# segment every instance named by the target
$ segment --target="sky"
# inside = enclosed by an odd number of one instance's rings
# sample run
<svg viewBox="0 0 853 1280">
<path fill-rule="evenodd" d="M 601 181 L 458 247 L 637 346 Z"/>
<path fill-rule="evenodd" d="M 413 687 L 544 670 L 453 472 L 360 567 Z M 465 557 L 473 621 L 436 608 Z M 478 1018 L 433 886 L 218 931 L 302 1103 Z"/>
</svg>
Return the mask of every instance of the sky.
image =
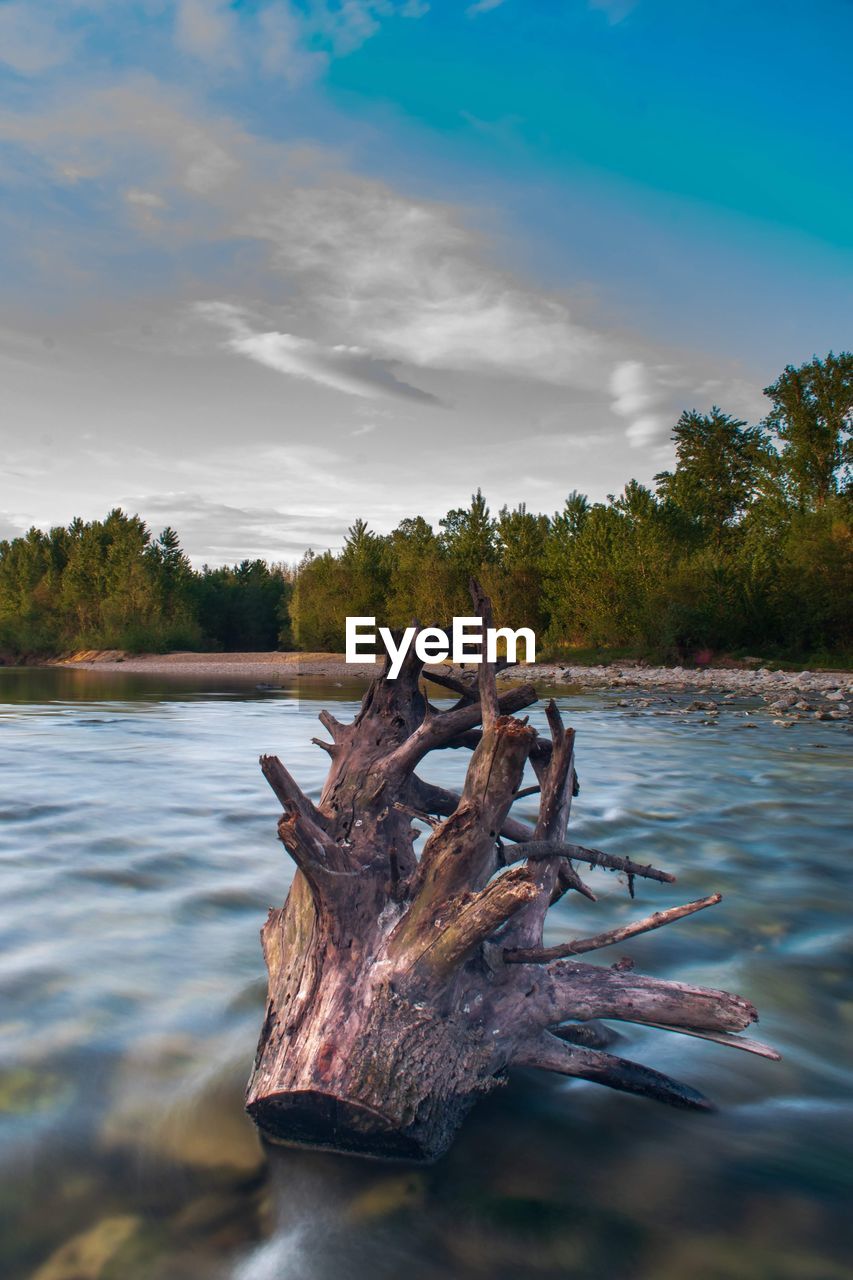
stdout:
<svg viewBox="0 0 853 1280">
<path fill-rule="evenodd" d="M 251 557 L 293 561 L 307 549 L 337 548 L 357 515 L 381 533 L 417 513 L 433 521 L 481 486 L 494 511 L 505 503 L 553 513 L 575 488 L 597 501 L 672 464 L 671 429 L 682 409 L 720 407 L 753 422 L 767 412 L 762 390 L 786 365 L 853 346 L 853 2 L 840 0 L 430 0 L 0 0 L 0 538 L 124 507 L 159 529 L 172 524 L 196 565 Z"/>
</svg>

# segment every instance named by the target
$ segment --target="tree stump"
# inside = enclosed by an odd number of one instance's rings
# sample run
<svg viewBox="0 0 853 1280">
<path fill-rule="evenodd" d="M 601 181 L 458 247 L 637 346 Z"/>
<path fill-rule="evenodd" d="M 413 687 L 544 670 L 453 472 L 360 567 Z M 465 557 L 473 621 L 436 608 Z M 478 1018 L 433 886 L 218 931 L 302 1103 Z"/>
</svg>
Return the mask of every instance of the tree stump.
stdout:
<svg viewBox="0 0 853 1280">
<path fill-rule="evenodd" d="M 514 715 L 538 700 L 528 683 L 498 695 L 493 664 L 482 663 L 476 684 L 432 673 L 429 679 L 459 695 L 451 710 L 437 711 L 420 685 L 422 666 L 411 648 L 397 680 L 388 679 L 388 666 L 368 688 L 356 719 L 346 726 L 324 711 L 319 718 L 333 740 L 317 742 L 332 758 L 320 802 L 315 806 L 276 757 L 261 757 L 262 770 L 284 809 L 277 831 L 298 869 L 283 908 L 271 910 L 261 935 L 269 979 L 266 1014 L 246 1098 L 246 1108 L 264 1134 L 274 1140 L 384 1158 L 431 1160 L 446 1151 L 466 1111 L 516 1065 L 563 1073 L 686 1108 L 709 1110 L 711 1104 L 695 1089 L 602 1050 L 611 1040 L 599 1019 L 627 1021 L 695 1035 L 776 1059 L 775 1051 L 739 1034 L 758 1017 L 753 1005 L 740 996 L 585 963 L 575 957 L 676 920 L 719 901 L 719 894 L 658 913 L 621 929 L 545 949 L 541 942 L 547 909 L 568 891 L 595 898 L 578 873 L 577 863 L 606 868 L 625 874 L 632 896 L 635 877 L 670 883 L 671 874 L 565 841 L 575 783 L 573 730 L 565 728 L 554 701 L 547 704 L 548 738 Z M 460 795 L 430 784 L 415 772 L 429 751 L 463 748 L 472 751 Z M 533 828 L 509 815 L 515 799 L 540 791 L 539 818 Z M 419 858 L 414 852 L 417 819 L 432 827 Z M 491 606 L 472 583 L 476 611 L 491 626 Z M 539 787 L 519 790 L 527 759 L 532 763 Z"/>
</svg>

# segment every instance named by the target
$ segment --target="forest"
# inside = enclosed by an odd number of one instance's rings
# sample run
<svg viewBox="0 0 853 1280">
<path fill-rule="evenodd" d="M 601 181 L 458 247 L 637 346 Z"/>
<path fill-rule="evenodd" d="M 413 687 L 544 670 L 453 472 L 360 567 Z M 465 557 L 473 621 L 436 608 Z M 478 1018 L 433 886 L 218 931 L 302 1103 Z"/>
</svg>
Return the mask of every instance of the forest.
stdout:
<svg viewBox="0 0 853 1280">
<path fill-rule="evenodd" d="M 339 553 L 308 551 L 297 566 L 246 560 L 235 566 L 193 569 L 172 527 L 154 537 L 142 519 L 115 509 L 103 519 L 30 532 L 0 543 L 0 651 L 15 660 L 99 647 L 151 652 L 178 649 L 343 651 L 346 615 L 369 615 L 388 626 L 441 622 L 468 611 L 468 581 L 475 575 L 493 600 L 497 625 L 531 626 L 539 639 L 539 657 L 633 655 L 680 661 L 706 661 L 721 654 L 834 663 L 849 661 L 853 541 L 851 525 L 853 442 L 853 354 L 845 352 L 787 368 L 765 391 L 770 407 L 765 420 L 753 426 L 719 409 L 684 411 L 673 428 L 675 466 L 655 476 L 653 489 L 630 479 L 621 494 L 598 503 L 571 489 L 561 510 L 549 515 L 530 512 L 523 502 L 493 514 L 479 489 L 467 507 L 449 510 L 434 527 L 419 514 L 406 518 L 387 536 L 371 531 L 363 518 L 354 519 Z"/>
</svg>

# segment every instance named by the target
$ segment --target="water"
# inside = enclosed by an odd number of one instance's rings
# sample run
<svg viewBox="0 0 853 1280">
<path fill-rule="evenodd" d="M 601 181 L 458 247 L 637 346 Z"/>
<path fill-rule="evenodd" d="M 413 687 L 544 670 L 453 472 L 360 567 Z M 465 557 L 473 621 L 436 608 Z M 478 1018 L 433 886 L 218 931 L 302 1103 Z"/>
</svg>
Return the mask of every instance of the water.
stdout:
<svg viewBox="0 0 853 1280">
<path fill-rule="evenodd" d="M 683 1276 L 825 1280 L 848 1275 L 851 1117 L 850 806 L 845 784 L 851 737 L 840 724 L 814 723 L 783 730 L 737 703 L 711 725 L 698 716 L 633 715 L 602 692 L 560 699 L 578 734 L 579 796 L 572 820 L 576 839 L 677 871 L 675 887 L 639 882 L 634 904 L 617 877 L 590 871 L 599 904 L 566 898 L 553 913 L 548 941 L 612 925 L 720 889 L 723 905 L 606 954 L 634 956 L 641 971 L 742 991 L 761 1009 L 758 1035 L 784 1052 L 780 1065 L 664 1032 L 626 1030 L 622 1051 L 698 1086 L 722 1105 L 714 1116 L 685 1114 L 585 1084 L 527 1073 L 477 1107 L 448 1157 L 430 1169 L 383 1166 L 314 1153 L 261 1149 L 240 1104 L 262 1016 L 265 979 L 257 934 L 269 906 L 282 902 L 292 871 L 275 835 L 276 804 L 256 766 L 261 751 L 275 751 L 314 796 L 322 784 L 327 756 L 310 744 L 320 707 L 335 702 L 339 719 L 355 713 L 358 689 L 309 681 L 280 692 L 84 672 L 2 670 L 0 685 L 0 1275 L 41 1280 L 379 1280 L 577 1278 L 681 1280 Z M 429 763 L 431 778 L 457 783 L 465 760 L 453 751 Z"/>
</svg>

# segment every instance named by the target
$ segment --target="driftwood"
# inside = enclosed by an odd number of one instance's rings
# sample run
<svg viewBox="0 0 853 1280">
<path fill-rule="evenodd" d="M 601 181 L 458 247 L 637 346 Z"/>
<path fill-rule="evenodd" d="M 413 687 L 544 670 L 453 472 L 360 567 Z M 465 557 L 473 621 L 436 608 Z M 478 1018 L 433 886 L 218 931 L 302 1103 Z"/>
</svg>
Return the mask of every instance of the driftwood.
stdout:
<svg viewBox="0 0 853 1280">
<path fill-rule="evenodd" d="M 466 1110 L 517 1065 L 562 1073 L 682 1107 L 707 1110 L 711 1105 L 697 1090 L 602 1049 L 616 1038 L 598 1019 L 636 1023 L 705 1038 L 773 1058 L 776 1051 L 738 1034 L 758 1018 L 753 1005 L 740 996 L 583 962 L 573 958 L 674 921 L 719 901 L 719 895 L 657 913 L 632 925 L 549 949 L 542 946 L 543 924 L 549 906 L 569 891 L 595 898 L 576 868 L 579 863 L 621 872 L 633 893 L 635 877 L 669 883 L 672 874 L 565 841 L 575 785 L 573 730 L 565 728 L 553 700 L 546 708 L 550 739 L 514 715 L 538 699 L 527 683 L 498 695 L 494 667 L 483 662 L 475 686 L 443 675 L 434 682 L 459 695 L 455 707 L 438 712 L 421 686 L 422 666 L 411 649 L 396 681 L 383 672 L 369 687 L 355 721 L 343 725 L 326 711 L 319 716 L 332 741 L 318 741 L 332 758 L 327 782 L 315 806 L 276 757 L 262 756 L 261 767 L 284 810 L 277 831 L 298 869 L 284 907 L 272 910 L 261 934 L 270 981 L 266 1013 L 247 1095 L 247 1109 L 265 1135 L 277 1140 L 389 1158 L 433 1159 L 447 1149 Z M 416 770 L 429 752 L 452 747 L 472 750 L 462 790 L 458 795 L 420 779 Z M 541 798 L 535 828 L 510 817 L 513 801 L 537 788 Z M 432 828 L 419 858 L 415 855 L 416 819 Z M 490 605 L 473 585 L 475 608 L 491 626 Z M 537 787 L 520 789 L 527 759 L 536 771 Z"/>
</svg>

